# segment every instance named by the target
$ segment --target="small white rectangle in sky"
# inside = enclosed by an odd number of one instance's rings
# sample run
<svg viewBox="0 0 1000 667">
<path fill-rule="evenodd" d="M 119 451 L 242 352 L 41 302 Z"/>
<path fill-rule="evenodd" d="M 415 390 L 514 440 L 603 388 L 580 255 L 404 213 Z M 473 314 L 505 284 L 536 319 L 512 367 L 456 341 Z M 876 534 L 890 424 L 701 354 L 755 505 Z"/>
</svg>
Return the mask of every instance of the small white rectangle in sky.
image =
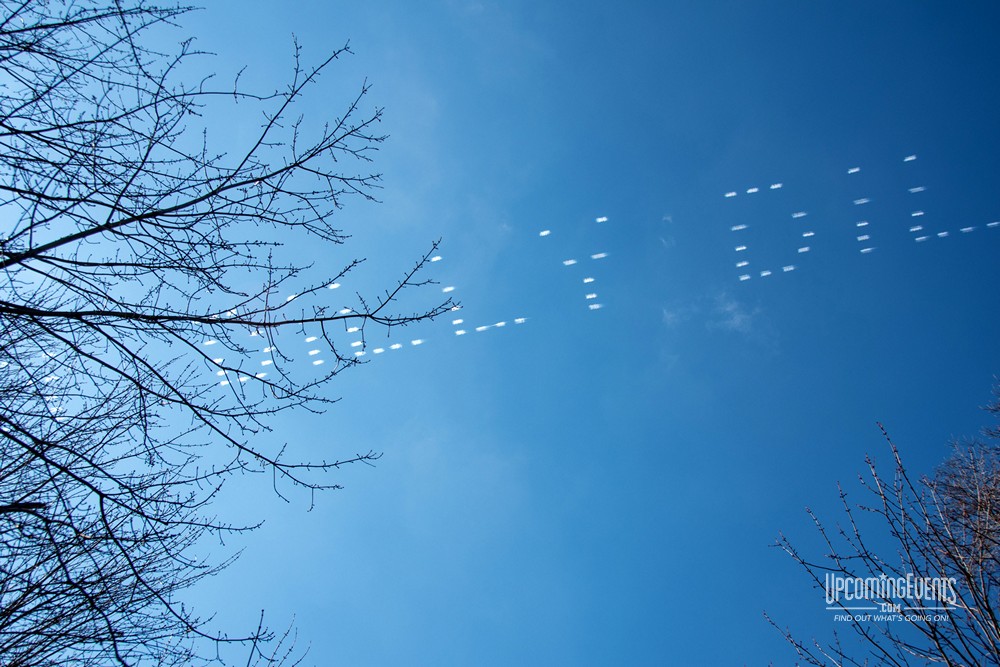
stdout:
<svg viewBox="0 0 1000 667">
<path fill-rule="evenodd" d="M 355 357 L 358 357 L 365 356 L 366 352 L 364 351 L 356 351 L 354 354 Z"/>
<path fill-rule="evenodd" d="M 595 219 L 596 224 L 597 223 L 603 223 L 608 221 L 608 217 L 606 216 L 602 216 Z"/>
<path fill-rule="evenodd" d="M 444 293 L 449 293 L 455 290 L 455 286 L 447 286 L 442 289 L 443 294 Z"/>
<path fill-rule="evenodd" d="M 738 224 L 740 225 L 735 225 L 731 227 L 731 231 L 740 231 L 748 228 L 746 227 L 749 227 L 745 224 Z"/>
<path fill-rule="evenodd" d="M 311 363 L 315 366 L 321 365 L 325 362 L 323 361 L 325 360 L 319 359 L 314 361 Z"/>
<path fill-rule="evenodd" d="M 869 225 L 868 221 L 860 221 L 856 223 L 856 227 L 864 227 Z"/>
<path fill-rule="evenodd" d="M 923 230 L 923 229 L 922 225 L 916 225 L 909 228 L 910 233 L 911 232 L 917 232 Z"/>
<path fill-rule="evenodd" d="M 348 327 L 346 331 L 349 333 L 353 333 L 356 332 L 360 330 L 360 328 L 356 326 Z"/>
<path fill-rule="evenodd" d="M 589 293 L 585 295 L 585 299 L 589 300 L 592 299 L 596 299 L 598 295 L 596 294 L 598 293 Z"/>
<path fill-rule="evenodd" d="M 867 254 L 873 252 L 875 248 L 873 247 L 867 247 L 862 249 L 859 251 L 863 254 Z"/>
<path fill-rule="evenodd" d="M 442 256 L 438 255 L 433 257 L 430 259 L 430 262 L 437 262 L 442 260 Z"/>
<path fill-rule="evenodd" d="M 601 252 L 590 255 L 591 259 L 597 260 L 598 259 L 602 259 L 607 257 L 608 253 L 604 252 Z"/>
<path fill-rule="evenodd" d="M 373 350 L 373 354 L 380 354 L 384 353 L 385 349 L 383 348 L 376 348 Z"/>
<path fill-rule="evenodd" d="M 744 260 L 735 264 L 737 268 L 741 268 L 749 265 L 749 262 Z"/>
<path fill-rule="evenodd" d="M 761 277 L 766 277 L 771 275 L 773 273 L 769 270 L 763 270 L 759 273 Z"/>
<path fill-rule="evenodd" d="M 561 263 L 565 266 L 571 266 L 576 264 L 578 260 L 572 259 L 567 259 Z"/>
<path fill-rule="evenodd" d="M 393 350 L 397 350 L 403 347 L 401 343 L 398 343 L 390 345 L 390 349 Z"/>
<path fill-rule="evenodd" d="M 586 284 L 588 284 L 594 282 L 594 278 L 592 277 L 587 277 L 583 279 L 583 283 Z"/>
<path fill-rule="evenodd" d="M 363 345 L 363 342 L 359 340 L 360 341 L 355 341 L 350 344 L 351 347 L 359 347 Z M 313 352 L 309 353 L 312 354 L 312 353 Z"/>
<path fill-rule="evenodd" d="M 908 189 L 908 192 L 912 194 L 921 192 L 925 191 L 926 188 L 923 186 L 918 186 L 916 187 L 912 187 Z"/>
<path fill-rule="evenodd" d="M 853 201 L 854 205 L 861 205 L 865 204 L 870 203 L 871 200 L 868 198 L 860 198 Z"/>
<path fill-rule="evenodd" d="M 848 175 L 849 174 L 854 174 L 860 172 L 860 168 L 858 167 L 852 167 L 847 170 Z"/>
<path fill-rule="evenodd" d="M 870 235 L 865 234 L 867 235 L 861 235 L 857 236 L 857 241 L 866 241 L 870 239 Z"/>
<path fill-rule="evenodd" d="M 998 226 L 1000 226 L 1000 221 L 994 221 L 986 224 L 987 228 L 994 228 Z"/>
<path fill-rule="evenodd" d="M 941 238 L 947 237 L 949 236 L 949 232 L 948 231 L 945 231 L 937 233 L 937 236 Z"/>
<path fill-rule="evenodd" d="M 423 344 L 424 340 L 422 339 L 415 339 L 410 341 L 412 346 L 418 346 L 422 344 Z"/>
<path fill-rule="evenodd" d="M 753 194 L 758 192 L 760 188 L 756 187 L 752 187 L 747 189 L 747 194 Z"/>
<path fill-rule="evenodd" d="M 800 247 L 797 252 L 800 253 L 805 253 L 810 251 L 810 247 L 808 246 L 803 246 L 805 247 Z"/>
<path fill-rule="evenodd" d="M 806 216 L 807 212 L 803 211 L 799 211 L 792 214 L 792 218 L 798 219 Z"/>
<path fill-rule="evenodd" d="M 339 312 L 339 314 L 344 315 L 349 314 L 353 310 L 349 308 L 344 308 L 337 312 Z"/>
<path fill-rule="evenodd" d="M 551 230 L 546 229 L 539 232 L 539 236 L 541 237 L 545 237 L 551 234 Z"/>
<path fill-rule="evenodd" d="M 304 341 L 308 343 L 313 342 L 318 339 L 317 338 L 316 336 L 310 336 L 305 339 L 306 340 Z"/>
<path fill-rule="evenodd" d="M 783 183 L 778 182 L 780 183 L 775 183 L 770 185 L 769 188 L 772 190 L 780 189 L 783 187 Z"/>
<path fill-rule="evenodd" d="M 463 329 L 459 329 L 454 332 L 456 336 L 466 335 L 464 334 L 468 333 Z"/>
<path fill-rule="evenodd" d="M 795 265 L 787 265 L 782 267 L 783 272 L 790 272 L 795 270 L 796 269 Z"/>
<path fill-rule="evenodd" d="M 918 210 L 911 213 L 911 217 L 920 217 L 924 215 L 923 211 Z"/>
<path fill-rule="evenodd" d="M 316 349 L 313 349 L 308 352 L 309 357 L 310 356 L 314 356 L 320 353 L 320 350 Z M 354 343 L 352 343 L 352 347 L 358 346 Z"/>
<path fill-rule="evenodd" d="M 815 233 L 812 231 L 807 231 L 801 235 L 805 238 L 813 237 Z"/>
<path fill-rule="evenodd" d="M 589 310 L 597 310 L 602 309 L 603 305 L 599 303 L 593 303 L 588 306 Z"/>
<path fill-rule="evenodd" d="M 506 321 L 502 321 L 495 323 L 495 325 L 494 326 L 499 328 L 501 327 L 505 327 L 506 325 Z"/>
<path fill-rule="evenodd" d="M 905 162 L 910 162 L 915 161 L 918 157 L 914 154 L 912 154 L 907 156 L 902 160 Z"/>
<path fill-rule="evenodd" d="M 738 192 L 732 191 L 725 193 L 724 197 L 729 198 L 736 197 Z"/>
<path fill-rule="evenodd" d="M 328 285 L 328 289 L 336 289 L 340 287 L 340 283 L 335 282 Z"/>
<path fill-rule="evenodd" d="M 482 332 L 491 327 L 487 326 L 479 326 L 475 328 L 476 333 L 477 332 Z"/>
<path fill-rule="evenodd" d="M 464 321 L 465 320 L 460 318 L 458 319 L 454 319 L 452 322 L 453 326 L 454 325 L 462 324 Z"/>
<path fill-rule="evenodd" d="M 921 237 L 916 237 L 915 240 L 917 242 L 922 242 L 927 240 L 931 237 L 927 236 L 919 236 Z"/>
<path fill-rule="evenodd" d="M 973 226 L 969 226 L 971 227 L 964 227 L 959 230 L 963 233 L 968 233 L 974 231 L 975 227 Z"/>
<path fill-rule="evenodd" d="M 739 276 L 739 280 L 741 281 L 745 281 L 750 280 L 751 276 L 748 274 L 744 274 Z"/>
<path fill-rule="evenodd" d="M 526 318 L 520 317 L 514 319 L 515 324 L 522 324 L 526 322 Z"/>
<path fill-rule="evenodd" d="M 747 250 L 747 246 L 743 245 L 742 245 L 734 247 L 736 252 L 741 252 Z"/>
<path fill-rule="evenodd" d="M 214 339 L 210 339 L 205 341 L 204 342 L 203 344 L 207 346 L 216 344 L 218 342 Z"/>
</svg>

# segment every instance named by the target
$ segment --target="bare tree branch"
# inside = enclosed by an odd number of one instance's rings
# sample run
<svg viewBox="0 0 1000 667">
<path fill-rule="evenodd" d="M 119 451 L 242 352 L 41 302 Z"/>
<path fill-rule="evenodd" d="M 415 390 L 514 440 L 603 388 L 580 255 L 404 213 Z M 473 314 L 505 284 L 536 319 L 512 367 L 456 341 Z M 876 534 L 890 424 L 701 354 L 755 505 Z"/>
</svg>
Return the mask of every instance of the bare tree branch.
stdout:
<svg viewBox="0 0 1000 667">
<path fill-rule="evenodd" d="M 807 665 L 967 665 L 1000 664 L 1000 487 L 1000 445 L 994 428 L 985 430 L 988 440 L 954 444 L 953 453 L 940 465 L 933 476 L 914 480 L 903 465 L 902 457 L 882 423 L 878 424 L 893 457 L 894 473 L 889 479 L 868 459 L 868 475 L 859 479 L 872 502 L 869 506 L 850 503 L 841 489 L 842 512 L 846 521 L 833 535 L 813 513 L 809 512 L 828 550 L 822 561 L 805 558 L 783 534 L 775 543 L 807 572 L 816 588 L 825 589 L 830 603 L 830 577 L 852 582 L 865 593 L 865 601 L 891 613 L 855 613 L 838 598 L 832 608 L 841 610 L 857 641 L 846 646 L 837 635 L 829 645 L 816 640 L 805 643 L 765 614 L 768 621 L 778 629 Z M 900 597 L 898 588 L 880 582 L 907 581 L 941 583 L 941 589 L 933 596 Z M 994 414 L 1000 413 L 1000 403 L 995 402 L 987 408 Z"/>
<path fill-rule="evenodd" d="M 0 663 L 13 666 L 74 665 L 186 665 L 225 661 L 228 646 L 243 649 L 238 662 L 250 665 L 297 664 L 293 629 L 276 636 L 262 624 L 239 637 L 222 634 L 181 602 L 183 591 L 232 562 L 198 554 L 208 538 L 252 531 L 256 525 L 235 525 L 211 514 L 212 502 L 232 477 L 267 474 L 280 498 L 299 488 L 313 500 L 317 491 L 340 488 L 329 473 L 349 463 L 373 463 L 380 455 L 371 450 L 338 458 L 296 460 L 285 442 L 268 438 L 271 417 L 284 410 L 321 411 L 335 401 L 322 390 L 333 377 L 361 362 L 339 332 L 349 327 L 394 329 L 439 316 L 453 306 L 450 300 L 413 312 L 399 311 L 407 288 L 431 284 L 425 273 L 438 241 L 387 289 L 335 308 L 328 305 L 328 287 L 349 278 L 362 259 L 344 257 L 329 275 L 313 275 L 296 260 L 281 260 L 284 244 L 320 243 L 332 251 L 349 239 L 333 222 L 351 196 L 374 201 L 381 177 L 367 168 L 384 136 L 377 131 L 383 111 L 367 107 L 368 82 L 347 99 L 340 115 L 312 127 L 293 111 L 300 100 L 349 49 L 346 45 L 310 68 L 296 43 L 289 85 L 266 93 L 212 85 L 211 76 L 192 83 L 180 79 L 180 68 L 203 55 L 187 40 L 171 54 L 150 47 L 152 34 L 175 27 L 188 8 L 146 2 L 0 0 Z M 208 104 L 236 104 L 264 120 L 242 150 L 214 150 L 199 124 Z M 280 332 L 313 330 L 333 357 L 325 372 L 307 380 L 296 370 Z M 266 372 L 248 359 L 264 348 Z"/>
</svg>

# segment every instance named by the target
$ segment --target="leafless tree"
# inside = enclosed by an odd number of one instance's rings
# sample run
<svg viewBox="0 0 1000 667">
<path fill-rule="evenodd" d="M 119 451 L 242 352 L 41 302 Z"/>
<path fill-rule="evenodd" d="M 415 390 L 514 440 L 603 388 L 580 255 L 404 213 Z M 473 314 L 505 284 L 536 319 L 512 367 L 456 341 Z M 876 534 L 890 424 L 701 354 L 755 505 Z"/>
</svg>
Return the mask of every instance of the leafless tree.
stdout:
<svg viewBox="0 0 1000 667">
<path fill-rule="evenodd" d="M 868 458 L 868 475 L 860 480 L 869 500 L 861 504 L 852 503 L 841 487 L 840 495 L 844 520 L 831 530 L 809 511 L 828 551 L 822 560 L 803 556 L 783 534 L 776 544 L 802 566 L 817 587 L 827 591 L 831 614 L 840 610 L 853 637 L 834 636 L 832 643 L 800 641 L 788 628 L 781 631 L 803 661 L 811 665 L 1000 665 L 1000 440 L 997 428 L 984 429 L 984 439 L 955 444 L 953 452 L 930 476 L 915 480 L 905 469 L 899 452 L 880 423 L 893 457 L 894 471 L 889 478 Z M 828 591 L 836 580 L 853 582 L 865 594 L 862 601 L 847 602 Z M 899 591 L 920 589 L 920 582 L 941 583 L 935 595 L 898 596 Z M 1000 393 L 987 410 L 1000 415 Z M 906 589 L 905 582 L 914 582 L 914 588 Z M 858 605 L 876 610 L 858 611 Z M 901 585 L 882 585 L 887 580 Z"/>
<path fill-rule="evenodd" d="M 363 170 L 384 137 L 377 132 L 381 109 L 366 110 L 366 83 L 326 125 L 308 126 L 294 110 L 301 97 L 348 48 L 339 49 L 313 68 L 302 64 L 297 44 L 288 87 L 268 94 L 252 93 L 237 85 L 213 88 L 211 76 L 191 83 L 188 75 L 201 55 L 188 40 L 172 51 L 155 48 L 188 9 L 98 0 L 0 0 L 0 663 L 7 665 L 176 665 L 215 661 L 220 643 L 244 646 L 251 664 L 288 660 L 288 633 L 274 641 L 264 625 L 239 637 L 222 635 L 180 602 L 183 590 L 229 563 L 197 554 L 208 538 L 251 529 L 211 515 L 211 503 L 231 476 L 264 472 L 279 495 L 296 486 L 311 493 L 337 486 L 327 473 L 349 462 L 370 462 L 379 455 L 369 450 L 338 459 L 292 459 L 282 441 L 265 438 L 272 415 L 294 407 L 320 411 L 331 399 L 319 388 L 360 359 L 342 335 L 347 327 L 388 330 L 437 316 L 452 307 L 450 300 L 402 314 L 395 310 L 404 291 L 431 282 L 422 275 L 437 242 L 385 292 L 332 307 L 326 297 L 361 261 L 344 259 L 332 274 L 307 277 L 307 266 L 281 259 L 284 241 L 321 243 L 334 249 L 348 238 L 332 224 L 334 215 L 351 195 L 371 200 L 380 176 Z M 259 131 L 240 151 L 214 148 L 199 126 L 210 103 L 260 114 Z M 279 334 L 284 330 L 314 333 L 332 360 L 315 378 L 303 380 Z M 264 349 L 266 367 L 248 358 Z"/>
</svg>

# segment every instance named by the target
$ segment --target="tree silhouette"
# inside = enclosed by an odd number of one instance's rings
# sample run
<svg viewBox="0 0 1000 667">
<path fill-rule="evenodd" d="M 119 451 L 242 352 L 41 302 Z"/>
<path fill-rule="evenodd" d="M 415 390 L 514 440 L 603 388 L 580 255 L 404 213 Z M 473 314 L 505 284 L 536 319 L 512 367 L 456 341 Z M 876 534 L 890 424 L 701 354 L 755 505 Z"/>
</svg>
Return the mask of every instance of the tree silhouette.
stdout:
<svg viewBox="0 0 1000 667">
<path fill-rule="evenodd" d="M 803 642 L 786 629 L 780 630 L 804 662 L 811 665 L 905 665 L 922 664 L 973 665 L 1000 664 L 1000 432 L 995 428 L 983 429 L 985 439 L 955 444 L 953 453 L 930 476 L 915 480 L 906 470 L 899 452 L 882 425 L 878 425 L 889 444 L 895 466 L 893 476 L 887 477 L 868 459 L 868 476 L 860 480 L 870 500 L 859 505 L 849 502 L 846 491 L 840 490 L 844 521 L 831 531 L 809 510 L 828 550 L 823 559 L 806 558 L 783 534 L 776 544 L 805 569 L 816 587 L 829 591 L 831 581 L 848 580 L 864 594 L 861 601 L 846 602 L 834 595 L 827 598 L 827 604 L 848 614 L 854 641 L 835 635 L 832 643 Z M 1000 393 L 987 410 L 1000 415 Z M 939 585 L 936 591 L 926 585 L 921 596 L 921 582 Z M 885 581 L 899 581 L 899 586 L 885 586 Z M 906 581 L 914 582 L 913 588 L 906 589 Z M 903 589 L 914 595 L 898 595 Z M 858 611 L 858 606 L 876 611 Z"/>
<path fill-rule="evenodd" d="M 276 413 L 297 407 L 318 411 L 333 400 L 319 391 L 331 378 L 361 361 L 340 335 L 348 325 L 369 333 L 433 318 L 452 307 L 450 300 L 406 314 L 395 310 L 405 290 L 431 282 L 421 276 L 438 243 L 386 290 L 334 308 L 323 297 L 361 263 L 353 259 L 305 284 L 307 266 L 282 258 L 284 241 L 340 246 L 348 237 L 332 225 L 335 214 L 352 195 L 371 200 L 380 176 L 364 169 L 383 138 L 376 130 L 382 110 L 365 110 L 367 82 L 326 125 L 308 125 L 293 109 L 305 93 L 348 48 L 343 46 L 313 68 L 302 64 L 297 43 L 288 86 L 262 95 L 238 85 L 213 89 L 211 76 L 191 83 L 187 74 L 199 53 L 188 40 L 171 52 L 153 48 L 188 10 L 145 3 L 0 1 L 0 6 L 0 517 L 0 663 L 8 665 L 196 664 L 216 660 L 219 643 L 244 645 L 251 664 L 288 660 L 288 633 L 266 648 L 273 635 L 263 626 L 236 638 L 221 634 L 180 602 L 180 592 L 229 563 L 202 559 L 191 549 L 208 537 L 250 530 L 211 515 L 211 503 L 231 476 L 266 472 L 279 495 L 292 486 L 314 492 L 338 487 L 327 473 L 348 462 L 372 462 L 379 454 L 367 450 L 340 460 L 296 460 L 280 445 L 260 437 Z M 264 119 L 241 151 L 215 149 L 199 125 L 209 104 L 228 104 Z M 332 359 L 320 375 L 303 380 L 278 332 L 313 331 Z M 265 350 L 265 367 L 247 359 Z"/>
</svg>

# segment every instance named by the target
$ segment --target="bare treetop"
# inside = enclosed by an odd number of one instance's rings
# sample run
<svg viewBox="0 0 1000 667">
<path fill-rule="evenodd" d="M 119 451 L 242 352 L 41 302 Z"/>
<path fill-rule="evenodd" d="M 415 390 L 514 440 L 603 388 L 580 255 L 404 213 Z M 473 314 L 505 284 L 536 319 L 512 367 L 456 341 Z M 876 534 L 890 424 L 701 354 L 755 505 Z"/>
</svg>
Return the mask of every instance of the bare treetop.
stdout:
<svg viewBox="0 0 1000 667">
<path fill-rule="evenodd" d="M 333 309 L 316 298 L 319 291 L 347 276 L 362 260 L 345 258 L 330 275 L 305 276 L 305 266 L 277 259 L 276 248 L 285 241 L 343 245 L 338 212 L 352 195 L 371 200 L 380 176 L 369 168 L 372 154 L 385 137 L 377 130 L 382 111 L 365 107 L 368 84 L 363 82 L 337 117 L 308 120 L 295 112 L 296 102 L 348 48 L 343 46 L 314 67 L 301 63 L 298 45 L 288 86 L 269 93 L 246 92 L 237 83 L 217 88 L 210 76 L 197 81 L 179 79 L 180 67 L 199 53 L 188 40 L 169 53 L 147 46 L 183 17 L 188 8 L 32 0 L 0 3 L 0 506 L 0 660 L 6 664 L 190 664 L 199 658 L 199 639 L 245 643 L 253 660 L 265 659 L 261 642 L 271 636 L 263 627 L 236 639 L 212 633 L 175 595 L 224 564 L 191 560 L 187 552 L 205 533 L 247 530 L 210 516 L 209 504 L 231 474 L 270 472 L 276 490 L 297 485 L 313 491 L 338 486 L 325 473 L 347 462 L 377 459 L 371 450 L 338 460 L 296 461 L 252 435 L 270 427 L 267 418 L 285 408 L 319 409 L 331 399 L 315 389 L 359 359 L 338 347 L 342 319 L 360 328 L 401 326 L 437 316 L 452 306 L 450 300 L 414 313 L 397 311 L 406 289 L 428 283 L 421 273 L 438 247 L 436 242 L 380 294 L 358 296 L 350 309 Z M 291 370 L 276 331 L 314 325 L 336 361 L 318 378 L 301 380 Z M 213 149 L 200 125 L 209 104 L 233 102 L 249 118 L 262 118 L 256 136 L 238 148 Z M 243 355 L 262 340 L 272 360 L 267 372 L 244 368 Z M 220 388 L 217 374 L 235 378 Z"/>
<path fill-rule="evenodd" d="M 848 636 L 834 635 L 833 642 L 803 641 L 786 629 L 780 630 L 805 665 L 924 664 L 977 665 L 1000 662 L 1000 455 L 995 427 L 984 431 L 989 440 L 958 444 L 932 476 L 916 479 L 905 468 L 899 450 L 879 423 L 891 450 L 894 469 L 891 477 L 868 460 L 868 475 L 860 479 L 868 501 L 857 505 L 848 501 L 846 491 L 840 490 L 843 521 L 832 529 L 809 511 L 827 551 L 822 558 L 807 557 L 783 534 L 776 543 L 805 570 L 816 588 L 826 589 L 828 611 L 839 612 Z M 848 596 L 838 597 L 837 584 L 846 582 Z M 996 415 L 1000 410 L 1000 401 L 994 401 L 987 409 Z"/>
</svg>

